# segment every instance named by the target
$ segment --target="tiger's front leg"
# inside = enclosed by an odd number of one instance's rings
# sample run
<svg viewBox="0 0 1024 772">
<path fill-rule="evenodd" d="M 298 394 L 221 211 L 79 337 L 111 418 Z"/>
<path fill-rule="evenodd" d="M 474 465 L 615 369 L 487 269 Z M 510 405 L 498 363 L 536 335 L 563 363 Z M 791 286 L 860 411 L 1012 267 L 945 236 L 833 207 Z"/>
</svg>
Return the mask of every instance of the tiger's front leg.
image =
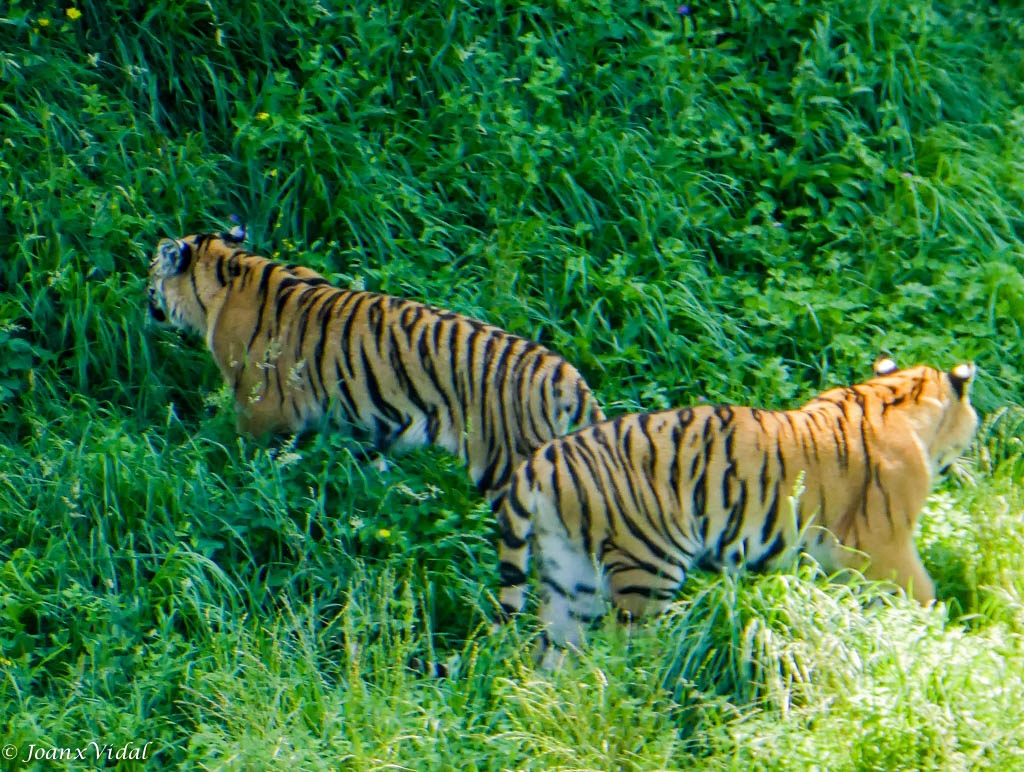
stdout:
<svg viewBox="0 0 1024 772">
<path fill-rule="evenodd" d="M 923 606 L 928 606 L 936 600 L 935 585 L 924 566 L 912 540 L 908 539 L 895 544 L 887 545 L 867 551 L 872 559 L 864 571 L 865 577 L 878 581 L 886 581 L 895 583 Z"/>
<path fill-rule="evenodd" d="M 854 549 L 836 542 L 826 559 L 819 558 L 827 569 L 851 569 L 861 573 L 869 580 L 895 584 L 924 606 L 936 600 L 934 583 L 923 564 L 910 535 L 893 538 L 888 531 L 876 537 L 862 535 Z"/>
<path fill-rule="evenodd" d="M 240 433 L 259 439 L 276 436 L 296 434 L 301 431 L 302 426 L 294 426 L 281 419 L 279 408 L 265 405 L 262 400 L 254 399 L 248 399 L 240 400 L 236 399 L 236 430 Z"/>
</svg>

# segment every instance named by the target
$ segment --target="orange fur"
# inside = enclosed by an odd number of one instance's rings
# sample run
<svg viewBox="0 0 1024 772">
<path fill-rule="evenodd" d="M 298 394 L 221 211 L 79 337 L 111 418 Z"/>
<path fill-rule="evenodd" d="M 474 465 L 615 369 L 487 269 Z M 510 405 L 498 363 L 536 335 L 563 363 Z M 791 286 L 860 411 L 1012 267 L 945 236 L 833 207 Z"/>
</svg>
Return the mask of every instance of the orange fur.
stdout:
<svg viewBox="0 0 1024 772">
<path fill-rule="evenodd" d="M 338 289 L 310 269 L 279 264 L 238 247 L 244 234 L 196 235 L 160 241 L 150 267 L 150 307 L 154 316 L 202 334 L 237 402 L 239 430 L 255 435 L 289 433 L 329 425 L 367 431 L 378 447 L 401 450 L 433 443 L 465 459 L 474 482 L 492 499 L 503 489 L 516 465 L 541 444 L 572 429 L 604 418 L 581 374 L 561 357 L 538 344 L 479 321 L 413 301 L 372 293 Z"/>
<path fill-rule="evenodd" d="M 951 462 L 969 445 L 978 421 L 967 394 L 974 367 L 962 364 L 949 373 L 923 366 L 897 372 L 890 360 L 881 360 L 875 378 L 857 386 L 828 390 L 795 411 L 705 406 L 616 418 L 549 442 L 519 467 L 495 510 L 501 526 L 502 607 L 510 614 L 522 609 L 530 539 L 537 547 L 543 596 L 540 613 L 555 644 L 574 644 L 580 640 L 581 625 L 603 613 L 602 593 L 607 592 L 616 606 L 634 617 L 659 610 L 669 602 L 693 566 L 773 566 L 787 548 L 803 548 L 829 569 L 854 568 L 875 579 L 893 581 L 924 604 L 934 600 L 934 587 L 915 549 L 912 533 L 937 471 Z M 805 489 L 794 513 L 789 501 L 800 479 Z"/>
</svg>

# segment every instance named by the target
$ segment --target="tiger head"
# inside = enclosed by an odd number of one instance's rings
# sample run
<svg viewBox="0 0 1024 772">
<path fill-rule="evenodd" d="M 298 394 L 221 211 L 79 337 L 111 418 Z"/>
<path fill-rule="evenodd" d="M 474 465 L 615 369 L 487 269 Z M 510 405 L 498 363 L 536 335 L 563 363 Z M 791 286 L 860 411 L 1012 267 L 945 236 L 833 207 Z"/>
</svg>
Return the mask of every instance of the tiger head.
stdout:
<svg viewBox="0 0 1024 772">
<path fill-rule="evenodd" d="M 229 231 L 214 235 L 193 235 L 178 239 L 165 238 L 158 243 L 149 267 L 147 292 L 150 318 L 160 324 L 167 324 L 205 334 L 207 327 L 207 309 L 214 294 L 222 288 L 224 284 L 216 277 L 221 258 L 232 253 L 247 238 L 244 227 L 237 225 Z"/>
<path fill-rule="evenodd" d="M 905 417 L 927 453 L 934 473 L 943 471 L 969 447 L 978 425 L 978 417 L 969 400 L 969 390 L 976 371 L 972 363 L 959 364 L 947 372 L 926 365 L 898 371 L 896 364 L 890 358 L 880 358 L 874 365 L 875 378 L 864 384 L 882 404 L 883 421 L 889 410 Z"/>
</svg>

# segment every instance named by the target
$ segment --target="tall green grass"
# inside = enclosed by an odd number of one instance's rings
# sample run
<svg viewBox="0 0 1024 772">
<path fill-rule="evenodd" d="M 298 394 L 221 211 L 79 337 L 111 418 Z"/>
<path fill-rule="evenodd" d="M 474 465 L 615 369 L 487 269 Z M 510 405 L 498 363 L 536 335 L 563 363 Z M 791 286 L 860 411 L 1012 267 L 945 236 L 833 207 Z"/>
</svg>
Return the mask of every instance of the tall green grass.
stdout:
<svg viewBox="0 0 1024 772">
<path fill-rule="evenodd" d="M 425 769 L 1022 769 L 1024 535 L 1021 442 L 1024 196 L 1024 14 L 1019 3 L 874 0 L 722 3 L 562 2 L 223 3 L 183 0 L 47 3 L 13 0 L 0 11 L 0 736 L 18 748 L 154 741 L 154 765 L 172 768 Z M 269 449 L 234 435 L 230 401 L 200 341 L 146 325 L 143 285 L 148 254 L 159 237 L 222 227 L 231 213 L 243 217 L 258 251 L 312 266 L 341 284 L 408 295 L 495 322 L 570 355 L 612 412 L 715 400 L 790 407 L 825 387 L 862 379 L 879 350 L 905 363 L 977 361 L 976 402 L 987 419 L 975 448 L 928 503 L 919 544 L 943 603 L 927 611 L 859 584 L 828 583 L 809 566 L 761 577 L 695 575 L 668 615 L 630 632 L 604 625 L 561 673 L 539 674 L 529 665 L 531 619 L 492 635 L 495 536 L 490 514 L 453 459 L 429 450 L 397 459 L 387 474 L 358 467 L 338 438 L 315 437 Z M 451 662 L 451 679 L 426 680 L 405 668 L 411 656 Z"/>
</svg>

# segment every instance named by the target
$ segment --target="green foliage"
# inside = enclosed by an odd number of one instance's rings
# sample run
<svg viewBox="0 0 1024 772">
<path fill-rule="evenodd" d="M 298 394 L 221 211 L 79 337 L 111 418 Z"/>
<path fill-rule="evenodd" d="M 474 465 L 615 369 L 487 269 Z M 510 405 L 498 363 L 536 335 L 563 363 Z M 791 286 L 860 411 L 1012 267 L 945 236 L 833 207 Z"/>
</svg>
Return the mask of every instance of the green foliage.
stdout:
<svg viewBox="0 0 1024 772">
<path fill-rule="evenodd" d="M 743 769 L 1024 769 L 1015 738 L 1024 730 L 1024 565 L 1021 430 L 1024 221 L 1024 10 L 1018 2 L 883 0 L 699 3 L 682 15 L 676 2 L 465 0 L 371 3 L 86 0 L 73 5 L 11 0 L 0 11 L 0 729 L 18 747 L 154 740 L 157 765 L 178 768 L 344 768 Z M 671 614 L 635 632 L 604 626 L 562 673 L 539 675 L 527 664 L 531 622 L 492 635 L 494 531 L 489 512 L 452 458 L 426 451 L 395 460 L 389 473 L 358 467 L 341 437 L 313 437 L 269 448 L 235 437 L 229 399 L 201 342 L 146 324 L 143 285 L 148 256 L 159 237 L 222 227 L 232 212 L 242 216 L 258 251 L 308 265 L 344 284 L 406 295 L 492 321 L 570 355 L 613 413 L 714 399 L 786 407 L 829 385 L 862 379 L 880 349 L 905 362 L 978 362 L 976 402 L 988 416 L 974 454 L 928 504 L 920 547 L 945 603 L 931 612 L 879 597 L 871 587 L 827 585 L 809 569 L 762 577 L 695 576 Z M 410 656 L 453 660 L 452 680 L 422 680 L 404 667 Z"/>
</svg>

